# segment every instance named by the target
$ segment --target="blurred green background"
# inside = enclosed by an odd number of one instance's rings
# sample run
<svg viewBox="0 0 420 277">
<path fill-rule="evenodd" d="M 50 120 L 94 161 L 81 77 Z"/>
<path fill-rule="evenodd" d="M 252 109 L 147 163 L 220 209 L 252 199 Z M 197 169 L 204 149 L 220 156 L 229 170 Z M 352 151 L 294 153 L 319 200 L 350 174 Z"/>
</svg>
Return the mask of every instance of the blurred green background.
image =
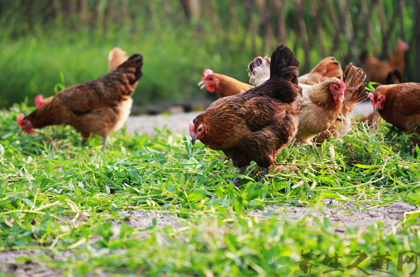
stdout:
<svg viewBox="0 0 420 277">
<path fill-rule="evenodd" d="M 270 54 L 278 43 L 285 43 L 295 51 L 301 63 L 301 74 L 306 73 L 324 57 L 332 54 L 344 65 L 350 62 L 360 65 L 359 55 L 365 48 L 379 58 L 388 59 L 398 39 L 403 39 L 411 46 L 406 55 L 407 68 L 404 81 L 420 81 L 418 66 L 420 62 L 420 24 L 419 20 L 420 0 L 248 0 L 242 1 L 234 0 L 69 0 L 0 0 L 0 107 L 8 107 L 27 98 L 29 103 L 33 104 L 36 94 L 54 95 L 58 82 L 67 86 L 97 78 L 107 73 L 108 52 L 115 47 L 120 47 L 129 55 L 137 51 L 144 56 L 144 74 L 134 95 L 134 105 L 144 108 L 196 103 L 216 99 L 215 95 L 198 88 L 197 84 L 202 77 L 205 67 L 248 83 L 247 65 L 257 55 Z"/>
</svg>

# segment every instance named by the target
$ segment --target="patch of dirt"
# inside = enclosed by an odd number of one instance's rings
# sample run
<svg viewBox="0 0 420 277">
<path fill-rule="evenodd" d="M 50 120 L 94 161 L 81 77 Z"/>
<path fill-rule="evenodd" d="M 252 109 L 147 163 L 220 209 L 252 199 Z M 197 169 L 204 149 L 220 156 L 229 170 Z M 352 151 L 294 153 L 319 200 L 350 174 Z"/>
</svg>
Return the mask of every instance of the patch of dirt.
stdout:
<svg viewBox="0 0 420 277">
<path fill-rule="evenodd" d="M 134 135 L 136 131 L 140 134 L 142 133 L 146 133 L 152 136 L 156 134 L 155 128 L 161 130 L 165 126 L 175 134 L 179 134 L 188 133 L 189 127 L 189 122 L 193 120 L 200 112 L 192 112 L 188 113 L 182 113 L 170 115 L 152 115 L 130 116 L 127 121 L 127 134 Z"/>
<path fill-rule="evenodd" d="M 418 209 L 403 202 L 397 202 L 391 205 L 384 207 L 376 207 L 372 208 L 372 204 L 366 204 L 357 206 L 351 202 L 342 202 L 329 198 L 323 199 L 323 206 L 315 208 L 300 206 L 293 206 L 289 204 L 279 205 L 270 205 L 265 207 L 264 210 L 253 210 L 248 214 L 257 217 L 274 214 L 281 220 L 295 221 L 305 216 L 307 224 L 314 225 L 314 217 L 327 217 L 333 225 L 336 224 L 335 232 L 340 233 L 345 233 L 348 228 L 359 228 L 363 231 L 368 231 L 367 227 L 374 222 L 384 222 L 383 231 L 392 231 L 395 227 L 402 219 L 405 212 L 410 212 Z M 77 258 L 73 251 L 65 251 L 61 252 L 62 257 L 57 257 L 48 251 L 38 250 L 9 250 L 0 253 L 0 271 L 2 270 L 9 274 L 13 274 L 17 276 L 60 276 L 60 270 L 46 267 L 31 261 L 22 264 L 16 262 L 17 258 L 34 256 L 42 254 L 50 256 L 55 259 L 61 259 L 69 257 Z M 156 219 L 156 226 L 161 227 L 173 224 L 173 228 L 181 228 L 184 224 L 175 222 L 181 221 L 178 216 L 170 214 L 163 214 L 158 211 L 153 211 L 142 209 L 137 210 L 117 210 L 118 213 L 125 213 L 130 215 L 125 221 L 128 225 L 137 229 L 144 229 L 153 226 L 153 220 Z M 113 225 L 117 228 L 121 227 L 119 221 L 115 221 Z M 93 238 L 89 243 L 93 243 L 100 238 Z M 142 234 L 138 237 L 144 237 L 148 234 Z"/>
<path fill-rule="evenodd" d="M 336 232 L 340 233 L 344 233 L 347 228 L 360 228 L 364 231 L 367 231 L 367 227 L 374 222 L 382 222 L 385 224 L 381 229 L 385 231 L 391 231 L 403 218 L 404 213 L 417 210 L 418 209 L 403 202 L 398 202 L 386 207 L 379 207 L 371 208 L 372 204 L 366 204 L 357 206 L 351 202 L 346 202 L 344 203 L 334 199 L 327 198 L 323 200 L 323 206 L 317 208 L 293 206 L 289 204 L 279 206 L 273 205 L 266 206 L 263 211 L 257 210 L 252 211 L 248 214 L 255 216 L 261 216 L 270 211 L 274 211 L 276 215 L 279 219 L 290 220 L 295 221 L 303 217 L 304 217 L 308 220 L 308 224 L 315 224 L 312 218 L 319 217 L 326 217 L 330 220 L 332 224 L 337 224 Z"/>
<path fill-rule="evenodd" d="M 180 113 L 168 115 L 150 115 L 130 116 L 127 121 L 127 134 L 134 135 L 136 131 L 140 134 L 142 133 L 146 133 L 152 136 L 156 134 L 155 128 L 161 129 L 165 126 L 175 134 L 181 134 L 188 133 L 189 122 L 195 118 L 200 112 L 190 112 L 188 113 Z M 373 111 L 372 104 L 369 102 L 364 102 L 356 105 L 353 111 L 353 114 L 358 115 L 367 115 Z"/>
<path fill-rule="evenodd" d="M 61 270 L 52 268 L 45 267 L 37 263 L 30 261 L 23 263 L 17 263 L 17 259 L 21 257 L 27 257 L 34 256 L 42 254 L 47 254 L 45 250 L 32 249 L 30 250 L 12 250 L 0 252 L 0 272 L 3 271 L 8 274 L 13 274 L 16 276 L 41 276 L 46 277 L 61 276 Z"/>
</svg>

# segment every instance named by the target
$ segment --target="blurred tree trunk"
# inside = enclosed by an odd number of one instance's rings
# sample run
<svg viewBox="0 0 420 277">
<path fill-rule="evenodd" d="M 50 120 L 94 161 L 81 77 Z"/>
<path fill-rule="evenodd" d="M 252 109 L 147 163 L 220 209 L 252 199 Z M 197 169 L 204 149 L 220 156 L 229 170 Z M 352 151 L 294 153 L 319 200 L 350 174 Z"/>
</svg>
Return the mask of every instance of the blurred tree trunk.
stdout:
<svg viewBox="0 0 420 277">
<path fill-rule="evenodd" d="M 80 28 L 89 27 L 85 25 L 88 25 L 89 21 L 89 16 L 88 5 L 87 0 L 80 0 L 80 11 L 79 24 L 81 25 Z"/>
<path fill-rule="evenodd" d="M 338 0 L 338 1 L 340 8 L 341 18 L 340 23 L 341 21 L 342 30 L 344 30 L 346 36 L 347 46 L 348 46 L 347 51 L 347 55 L 345 55 L 344 64 L 345 65 L 356 60 L 355 51 L 355 36 L 353 28 L 353 24 L 351 20 L 350 11 L 350 3 L 348 3 L 352 0 Z"/>
<path fill-rule="evenodd" d="M 303 0 L 294 0 L 296 9 L 297 25 L 297 32 L 300 38 L 305 58 L 304 64 L 302 70 L 304 72 L 308 72 L 310 67 L 310 52 L 308 40 L 305 23 L 303 13 Z M 297 50 L 296 48 L 295 51 Z"/>
<path fill-rule="evenodd" d="M 329 53 L 336 55 L 335 53 L 340 50 L 343 50 L 338 48 L 341 40 L 341 33 L 340 28 L 341 24 L 338 18 L 338 16 L 333 4 L 331 0 L 327 0 L 329 19 L 330 17 L 335 28 L 335 35 L 333 36 L 333 40 L 332 49 Z M 340 59 L 340 57 L 335 58 Z M 341 56 L 344 56 L 343 53 Z"/>
<path fill-rule="evenodd" d="M 60 1 L 58 0 L 53 0 L 53 5 L 56 16 L 57 16 L 61 15 L 62 11 Z"/>
<path fill-rule="evenodd" d="M 420 63 L 420 0 L 414 0 L 414 16 L 413 33 L 410 51 L 406 54 L 411 56 L 410 54 L 414 53 L 415 57 L 414 56 L 415 62 L 410 64 L 416 65 L 414 66 L 410 66 L 411 69 L 408 77 L 412 80 L 420 81 L 420 70 L 418 70 L 418 66 Z"/>
<path fill-rule="evenodd" d="M 179 0 L 181 4 L 182 8 L 188 23 L 190 23 L 191 15 L 191 9 L 190 0 Z"/>
<path fill-rule="evenodd" d="M 360 37 L 359 34 L 362 34 L 362 30 L 363 30 L 366 24 L 365 25 L 365 20 L 362 20 L 364 13 L 365 0 L 358 0 L 357 3 L 357 13 L 356 13 L 354 22 L 353 27 L 356 40 Z"/>
<path fill-rule="evenodd" d="M 370 34 L 371 30 L 373 33 L 374 31 L 373 25 L 370 19 L 372 18 L 372 14 L 374 10 L 375 5 L 377 4 L 378 0 L 372 0 L 368 9 L 366 6 L 364 7 L 367 12 L 367 14 L 365 18 L 368 20 L 368 26 L 365 27 L 365 32 L 362 40 L 361 43 L 360 49 L 364 52 L 367 48 L 367 43 L 370 37 L 374 42 L 373 43 L 373 45 L 376 51 L 378 49 L 377 44 L 375 40 L 375 36 Z M 366 4 L 366 2 L 362 2 L 364 3 L 365 6 Z M 374 52 L 378 53 L 377 51 Z"/>
<path fill-rule="evenodd" d="M 272 48 L 273 33 L 270 22 L 269 13 L 269 12 L 265 3 L 264 0 L 256 0 L 259 12 L 260 15 L 263 21 L 264 32 L 262 49 L 261 53 L 266 53 L 267 50 L 271 50 L 273 47 Z"/>
<path fill-rule="evenodd" d="M 201 4 L 200 0 L 190 0 L 190 10 L 192 18 L 194 18 L 195 19 L 200 17 L 201 9 Z"/>
<path fill-rule="evenodd" d="M 123 20 L 125 27 L 129 27 L 131 24 L 131 20 L 129 12 L 129 8 L 128 5 L 127 0 L 120 0 L 120 5 L 121 9 L 120 13 L 123 18 L 122 22 Z"/>
<path fill-rule="evenodd" d="M 287 44 L 288 42 L 287 36 L 287 32 L 285 20 L 285 15 L 287 11 L 287 7 L 286 2 L 288 0 L 273 0 L 275 8 L 275 13 L 276 11 L 278 21 L 277 22 L 278 25 L 277 30 L 277 36 L 278 40 L 277 44 L 281 43 L 283 44 Z"/>
<path fill-rule="evenodd" d="M 321 57 L 325 57 L 326 55 L 326 51 L 324 43 L 324 39 L 322 30 L 321 21 L 321 14 L 325 7 L 325 1 L 322 0 L 318 5 L 316 1 L 311 1 L 312 19 L 313 23 L 312 28 L 312 32 L 309 32 L 314 35 L 311 35 L 309 40 L 311 48 L 318 44 Z"/>
<path fill-rule="evenodd" d="M 382 41 L 382 50 L 381 57 L 382 59 L 386 59 L 390 57 L 391 53 L 390 49 L 388 33 L 386 21 L 386 16 L 385 16 L 383 3 L 382 1 L 378 1 L 378 6 L 377 4 L 379 22 L 380 22 Z"/>
<path fill-rule="evenodd" d="M 251 33 L 252 46 L 252 50 L 253 56 L 257 56 L 258 54 L 256 42 L 257 36 L 256 27 L 254 21 L 254 15 L 253 17 L 254 11 L 254 0 L 247 0 L 245 3 L 246 12 L 247 16 L 247 28 Z M 248 35 L 246 35 L 246 39 L 250 39 Z"/>
</svg>

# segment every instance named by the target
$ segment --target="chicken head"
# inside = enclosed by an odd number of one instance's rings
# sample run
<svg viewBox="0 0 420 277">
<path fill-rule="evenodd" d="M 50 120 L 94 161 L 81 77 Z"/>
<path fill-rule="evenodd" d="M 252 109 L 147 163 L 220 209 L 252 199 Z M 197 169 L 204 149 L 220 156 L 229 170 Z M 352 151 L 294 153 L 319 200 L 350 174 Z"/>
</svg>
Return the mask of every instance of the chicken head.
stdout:
<svg viewBox="0 0 420 277">
<path fill-rule="evenodd" d="M 190 121 L 189 125 L 189 129 L 192 140 L 192 144 L 194 144 L 197 139 L 199 140 L 203 139 L 205 135 L 207 132 L 207 125 L 205 124 L 199 124 L 197 128 L 193 122 L 194 121 Z"/>
<path fill-rule="evenodd" d="M 385 95 L 376 95 L 372 93 L 369 93 L 369 98 L 371 99 L 373 107 L 375 111 L 380 110 L 382 110 L 384 107 L 385 99 Z"/>
<path fill-rule="evenodd" d="M 198 84 L 198 86 L 202 86 L 199 88 L 203 89 L 205 86 L 209 92 L 213 93 L 218 87 L 220 81 L 219 80 L 214 74 L 212 70 L 208 69 L 207 69 L 203 71 L 204 75 L 204 76 Z"/>
<path fill-rule="evenodd" d="M 346 87 L 344 82 L 341 78 L 339 84 L 333 84 L 330 86 L 330 90 L 333 97 L 334 101 L 339 100 L 342 102 L 344 98 L 344 92 Z"/>
<path fill-rule="evenodd" d="M 17 118 L 17 122 L 18 124 L 22 129 L 22 131 L 32 134 L 36 132 L 31 128 L 33 128 L 32 123 L 28 120 L 23 118 L 25 117 L 24 114 L 19 114 Z"/>
</svg>

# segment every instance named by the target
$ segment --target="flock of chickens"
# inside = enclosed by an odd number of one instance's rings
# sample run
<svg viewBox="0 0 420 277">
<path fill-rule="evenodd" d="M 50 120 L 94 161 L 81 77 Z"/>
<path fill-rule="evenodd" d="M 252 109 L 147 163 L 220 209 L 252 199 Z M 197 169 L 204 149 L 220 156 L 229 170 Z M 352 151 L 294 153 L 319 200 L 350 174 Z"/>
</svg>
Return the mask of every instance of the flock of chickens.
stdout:
<svg viewBox="0 0 420 277">
<path fill-rule="evenodd" d="M 209 91 L 218 93 L 221 97 L 190 122 L 189 130 L 193 144 L 197 139 L 210 148 L 223 151 L 232 161 L 234 166 L 239 168 L 239 174 L 243 174 L 253 160 L 262 168 L 261 181 L 265 177 L 271 165 L 276 164 L 277 153 L 295 139 L 303 144 L 321 143 L 327 138 L 345 136 L 352 130 L 352 122 L 351 113 L 356 104 L 370 97 L 375 112 L 359 120 L 376 127 L 381 117 L 402 131 L 412 135 L 413 142 L 418 144 L 420 140 L 417 133 L 420 122 L 420 83 L 408 83 L 400 84 L 404 71 L 403 55 L 407 48 L 403 41 L 399 41 L 389 62 L 378 61 L 369 53 L 362 54 L 363 69 L 350 64 L 342 71 L 340 63 L 334 57 L 328 57 L 323 60 L 309 73 L 299 77 L 299 62 L 291 49 L 284 45 L 279 44 L 270 57 L 257 57 L 249 63 L 248 70 L 251 85 L 239 81 L 225 75 L 215 73 L 207 68 L 199 85 Z M 133 94 L 142 75 L 143 57 L 137 53 L 127 58 L 121 49 L 115 48 L 109 54 L 109 73 L 98 79 L 66 88 L 54 96 L 46 99 L 39 95 L 35 101 L 37 109 L 26 116 L 20 114 L 17 120 L 23 131 L 33 133 L 33 129 L 60 124 L 73 126 L 83 137 L 82 146 L 93 132 L 103 137 L 103 152 L 105 149 L 108 132 L 120 129 L 130 114 Z M 372 93 L 366 92 L 366 74 L 371 81 L 388 84 L 381 85 Z M 238 184 L 240 178 L 235 178 L 234 185 Z"/>
</svg>

